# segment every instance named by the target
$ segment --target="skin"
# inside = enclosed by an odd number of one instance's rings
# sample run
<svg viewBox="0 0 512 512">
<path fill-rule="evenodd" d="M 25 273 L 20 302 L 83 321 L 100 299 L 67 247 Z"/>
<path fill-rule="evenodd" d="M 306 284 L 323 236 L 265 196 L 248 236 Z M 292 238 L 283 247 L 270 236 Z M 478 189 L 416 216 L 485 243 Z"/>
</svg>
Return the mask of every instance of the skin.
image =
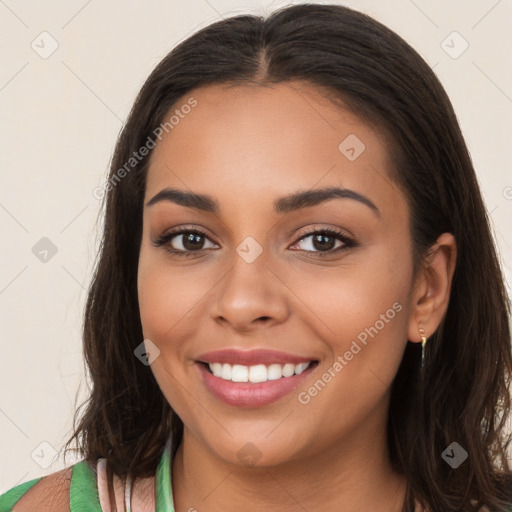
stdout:
<svg viewBox="0 0 512 512">
<path fill-rule="evenodd" d="M 220 203 L 220 213 L 205 213 L 165 200 L 144 208 L 138 279 L 139 304 L 144 336 L 158 346 L 161 353 L 150 366 L 167 400 L 185 423 L 184 438 L 171 468 L 176 511 L 202 510 L 227 512 L 240 510 L 295 511 L 340 511 L 374 510 L 401 511 L 405 495 L 405 478 L 391 470 L 386 443 L 386 423 L 391 383 L 398 369 L 407 341 L 421 342 L 420 327 L 428 338 L 438 326 L 447 308 L 456 255 L 455 241 L 450 234 L 443 234 L 434 245 L 424 269 L 414 274 L 408 208 L 405 195 L 391 179 L 392 165 L 384 138 L 369 125 L 326 100 L 317 89 L 296 82 L 269 87 L 216 85 L 194 90 L 175 105 L 180 106 L 192 95 L 199 104 L 158 143 L 152 155 L 147 178 L 145 204 L 165 187 L 209 195 Z M 201 381 L 195 359 L 203 352 L 230 347 L 242 350 L 268 348 L 308 357 L 320 362 L 301 387 L 272 404 L 252 409 L 230 406 L 212 396 Z M 351 198 L 336 199 L 288 213 L 275 213 L 273 201 L 295 192 L 332 186 L 347 187 L 367 197 L 377 206 L 379 212 Z M 298 401 L 299 392 L 306 391 L 343 356 L 360 333 L 374 324 L 397 302 L 402 308 L 307 405 Z M 151 242 L 179 225 L 207 231 L 201 251 L 182 258 Z M 304 234 L 324 228 L 336 228 L 357 241 L 357 245 L 322 257 L 317 254 L 328 249 L 313 245 L 313 236 Z M 365 150 L 352 162 L 337 147 L 351 133 L 365 143 Z M 235 250 L 250 235 L 262 247 L 262 254 L 249 264 Z M 257 448 L 260 458 L 254 466 L 245 465 L 237 455 L 249 441 Z M 183 237 L 179 234 L 167 244 L 183 251 Z M 344 245 L 335 238 L 330 248 Z"/>
</svg>

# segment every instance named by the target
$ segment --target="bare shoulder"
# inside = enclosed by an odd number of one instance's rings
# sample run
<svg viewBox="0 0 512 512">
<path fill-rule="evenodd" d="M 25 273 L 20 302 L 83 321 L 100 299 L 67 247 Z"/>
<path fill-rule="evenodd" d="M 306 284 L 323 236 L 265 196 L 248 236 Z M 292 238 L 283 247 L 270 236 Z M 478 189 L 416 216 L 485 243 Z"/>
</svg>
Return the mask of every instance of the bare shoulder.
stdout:
<svg viewBox="0 0 512 512">
<path fill-rule="evenodd" d="M 13 512 L 32 512 L 36 510 L 39 512 L 70 512 L 70 488 L 72 472 L 72 466 L 50 474 L 44 477 L 25 493 L 13 508 Z"/>
</svg>

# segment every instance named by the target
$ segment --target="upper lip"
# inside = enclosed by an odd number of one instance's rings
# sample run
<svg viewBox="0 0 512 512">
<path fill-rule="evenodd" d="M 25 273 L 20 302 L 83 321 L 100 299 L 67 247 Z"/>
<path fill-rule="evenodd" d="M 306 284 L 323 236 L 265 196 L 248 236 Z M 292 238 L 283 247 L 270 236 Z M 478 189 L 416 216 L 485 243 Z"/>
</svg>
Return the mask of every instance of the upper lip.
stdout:
<svg viewBox="0 0 512 512">
<path fill-rule="evenodd" d="M 197 361 L 207 363 L 225 363 L 233 365 L 236 364 L 248 366 L 260 364 L 268 365 L 275 364 L 279 364 L 283 365 L 287 363 L 298 364 L 316 360 L 310 357 L 305 357 L 269 349 L 240 350 L 236 349 L 222 349 L 201 354 L 197 357 Z"/>
</svg>

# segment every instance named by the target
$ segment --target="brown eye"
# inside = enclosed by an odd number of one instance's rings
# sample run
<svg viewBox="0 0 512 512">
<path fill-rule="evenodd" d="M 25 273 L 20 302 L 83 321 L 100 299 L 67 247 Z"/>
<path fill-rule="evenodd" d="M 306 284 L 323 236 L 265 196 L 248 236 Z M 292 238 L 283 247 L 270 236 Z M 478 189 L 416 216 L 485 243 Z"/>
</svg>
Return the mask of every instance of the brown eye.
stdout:
<svg viewBox="0 0 512 512">
<path fill-rule="evenodd" d="M 356 245 L 354 241 L 342 232 L 330 229 L 323 229 L 310 232 L 300 238 L 294 245 L 298 245 L 302 243 L 302 247 L 298 249 L 308 252 L 318 253 L 320 255 L 331 254 Z"/>
<path fill-rule="evenodd" d="M 316 234 L 301 240 L 303 241 L 310 237 L 313 239 L 309 245 L 316 250 L 321 251 L 326 251 L 334 249 L 337 239 L 331 235 L 325 234 Z"/>
<path fill-rule="evenodd" d="M 158 247 L 163 246 L 170 252 L 176 254 L 188 254 L 194 252 L 198 252 L 206 248 L 217 247 L 209 239 L 205 233 L 196 229 L 190 229 L 182 228 L 166 234 L 158 238 L 153 244 Z M 210 247 L 204 245 L 208 242 L 211 244 Z"/>
<path fill-rule="evenodd" d="M 204 236 L 199 234 L 193 233 L 186 234 L 182 234 L 172 237 L 171 241 L 171 245 L 174 249 L 181 250 L 187 250 L 194 251 L 202 249 L 204 244 Z M 181 243 L 178 243 L 178 248 L 173 246 L 173 242 L 178 241 L 181 236 Z"/>
</svg>

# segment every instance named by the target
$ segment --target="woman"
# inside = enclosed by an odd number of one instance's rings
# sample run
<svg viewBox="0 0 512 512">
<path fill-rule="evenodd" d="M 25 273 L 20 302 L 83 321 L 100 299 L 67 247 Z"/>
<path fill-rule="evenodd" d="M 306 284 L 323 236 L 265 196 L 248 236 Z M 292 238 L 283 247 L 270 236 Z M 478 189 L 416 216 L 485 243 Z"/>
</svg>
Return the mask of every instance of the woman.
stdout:
<svg viewBox="0 0 512 512">
<path fill-rule="evenodd" d="M 61 472 L 17 486 L 0 498 L 0 510 L 44 510 L 221 511 L 243 510 L 300 511 L 512 511 L 512 475 L 506 452 L 510 376 L 512 368 L 508 301 L 486 214 L 470 157 L 448 97 L 430 68 L 406 42 L 374 19 L 345 7 L 330 5 L 298 5 L 279 10 L 266 19 L 242 15 L 210 25 L 176 47 L 157 67 L 143 86 L 117 144 L 107 185 L 104 240 L 86 307 L 83 347 L 94 387 L 73 436 L 85 459 Z"/>
</svg>

